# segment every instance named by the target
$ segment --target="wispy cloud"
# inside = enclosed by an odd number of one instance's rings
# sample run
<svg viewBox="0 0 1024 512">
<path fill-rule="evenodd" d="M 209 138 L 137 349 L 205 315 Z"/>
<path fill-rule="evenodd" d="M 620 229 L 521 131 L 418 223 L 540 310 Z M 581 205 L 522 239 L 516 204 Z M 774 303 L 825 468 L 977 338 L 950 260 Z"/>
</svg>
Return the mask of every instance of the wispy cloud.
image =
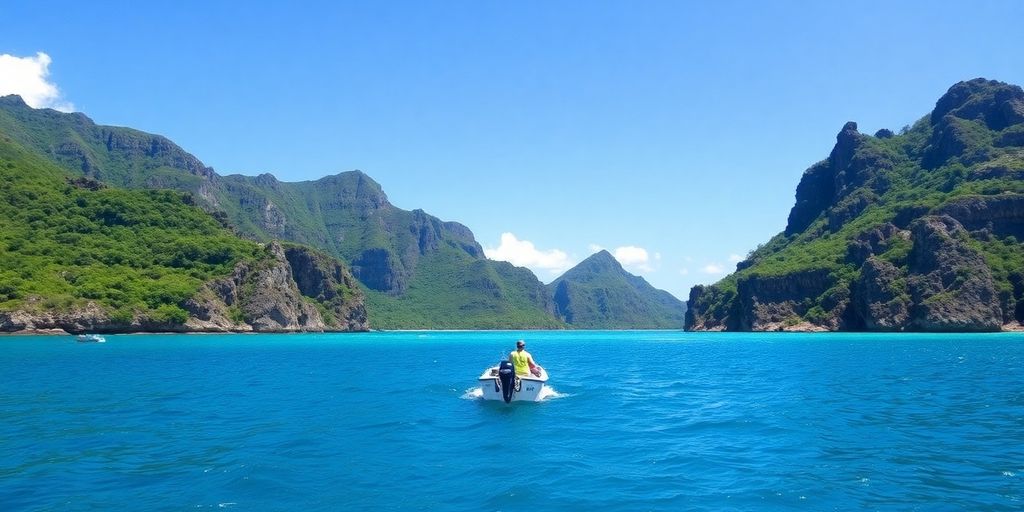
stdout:
<svg viewBox="0 0 1024 512">
<path fill-rule="evenodd" d="M 718 263 L 712 263 L 706 265 L 701 269 L 703 273 L 711 275 L 715 275 L 722 274 L 726 271 L 723 265 Z"/>
<path fill-rule="evenodd" d="M 518 239 L 513 233 L 506 232 L 501 235 L 501 244 L 496 248 L 485 248 L 484 252 L 487 257 L 494 260 L 505 261 L 517 266 L 527 267 L 535 271 L 545 271 L 553 275 L 557 275 L 571 268 L 574 264 L 569 258 L 568 254 L 558 249 L 540 250 L 530 241 Z"/>
<path fill-rule="evenodd" d="M 744 260 L 745 259 L 741 256 L 737 254 L 730 254 L 729 258 L 728 256 L 728 261 L 732 263 L 737 263 Z"/>
<path fill-rule="evenodd" d="M 19 94 L 26 103 L 34 108 L 52 108 L 60 111 L 69 112 L 74 111 L 74 106 L 62 98 L 61 93 L 55 84 L 49 81 L 49 67 L 52 59 L 45 53 L 39 52 L 33 57 L 18 57 L 7 54 L 0 54 L 0 95 Z"/>
<path fill-rule="evenodd" d="M 679 270 L 679 274 L 685 276 L 689 275 L 690 272 L 688 268 L 683 268 Z"/>
</svg>

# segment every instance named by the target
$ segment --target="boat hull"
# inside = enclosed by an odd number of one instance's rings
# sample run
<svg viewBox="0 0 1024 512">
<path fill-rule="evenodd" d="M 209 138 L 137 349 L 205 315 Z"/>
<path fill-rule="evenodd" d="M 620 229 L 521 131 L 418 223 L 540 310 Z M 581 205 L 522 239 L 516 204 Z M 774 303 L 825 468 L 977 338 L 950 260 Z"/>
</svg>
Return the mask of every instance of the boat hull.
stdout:
<svg viewBox="0 0 1024 512">
<path fill-rule="evenodd" d="M 540 377 L 531 375 L 523 376 L 517 376 L 517 384 L 518 390 L 513 393 L 512 401 L 526 401 L 535 402 L 541 400 L 544 396 L 548 378 L 546 371 L 542 370 Z M 498 366 L 485 370 L 478 380 L 482 390 L 482 399 L 491 400 L 503 401 L 503 395 L 497 375 Z"/>
</svg>

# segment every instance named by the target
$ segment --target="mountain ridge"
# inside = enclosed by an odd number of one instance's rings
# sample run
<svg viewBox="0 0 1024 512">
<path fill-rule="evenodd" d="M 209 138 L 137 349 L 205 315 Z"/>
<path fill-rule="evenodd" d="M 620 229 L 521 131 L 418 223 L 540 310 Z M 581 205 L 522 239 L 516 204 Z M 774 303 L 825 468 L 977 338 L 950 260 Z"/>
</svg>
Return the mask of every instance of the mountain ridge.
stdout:
<svg viewBox="0 0 1024 512">
<path fill-rule="evenodd" d="M 368 330 L 362 294 L 343 265 L 309 248 L 276 244 L 265 246 L 236 237 L 208 213 L 196 207 L 192 196 L 169 190 L 129 190 L 108 187 L 90 178 L 76 177 L 0 133 L 0 332 L 272 332 Z"/>
<path fill-rule="evenodd" d="M 126 188 L 169 188 L 189 192 L 222 223 L 233 226 L 241 235 L 266 243 L 279 239 L 316 247 L 347 262 L 366 293 L 373 324 L 379 328 L 470 328 L 487 325 L 508 328 L 561 328 L 566 326 L 554 317 L 549 295 L 536 292 L 544 286 L 531 272 L 514 271 L 508 263 L 487 260 L 469 228 L 456 222 L 443 221 L 420 210 L 405 211 L 391 205 L 379 184 L 360 171 L 350 171 L 302 182 L 282 182 L 268 172 L 257 176 L 220 175 L 191 154 L 164 137 L 126 128 L 97 125 L 83 114 L 67 114 L 51 110 L 34 109 L 9 96 L 0 100 L 0 131 L 43 154 L 72 173 Z M 487 267 L 484 281 L 464 270 L 478 266 Z"/>
</svg>

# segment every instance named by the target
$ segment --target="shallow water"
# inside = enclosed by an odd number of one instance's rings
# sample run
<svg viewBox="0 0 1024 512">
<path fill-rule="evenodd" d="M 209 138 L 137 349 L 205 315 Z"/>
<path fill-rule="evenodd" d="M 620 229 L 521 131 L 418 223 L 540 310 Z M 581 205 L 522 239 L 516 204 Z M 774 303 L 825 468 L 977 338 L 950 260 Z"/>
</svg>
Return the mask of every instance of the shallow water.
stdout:
<svg viewBox="0 0 1024 512">
<path fill-rule="evenodd" d="M 659 332 L 404 332 L 343 335 L 204 335 L 108 336 L 105 344 L 78 344 L 69 337 L 0 337 L 0 503 L 4 510 L 215 509 L 258 510 L 836 510 L 1024 510 L 1024 335 L 740 334 Z M 476 378 L 484 367 L 495 364 L 520 336 L 551 376 L 552 396 L 542 402 L 505 404 L 478 400 Z"/>
</svg>

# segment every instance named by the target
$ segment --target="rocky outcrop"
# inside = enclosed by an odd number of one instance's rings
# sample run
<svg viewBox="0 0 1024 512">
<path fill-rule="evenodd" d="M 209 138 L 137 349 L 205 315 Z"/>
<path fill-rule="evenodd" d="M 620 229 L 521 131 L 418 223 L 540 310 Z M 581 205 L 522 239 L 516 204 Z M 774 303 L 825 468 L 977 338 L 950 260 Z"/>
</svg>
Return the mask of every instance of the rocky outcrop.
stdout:
<svg viewBox="0 0 1024 512">
<path fill-rule="evenodd" d="M 878 255 L 887 251 L 895 239 L 909 240 L 910 232 L 901 230 L 891 223 L 885 223 L 860 233 L 847 245 L 846 256 L 846 261 L 858 266 L 863 264 L 873 255 Z"/>
<path fill-rule="evenodd" d="M 737 273 L 712 286 L 697 286 L 691 291 L 687 320 L 687 329 L 764 330 L 801 327 L 806 322 L 829 329 L 884 331 L 987 331 L 1019 327 L 1024 317 L 1024 270 L 1020 269 L 1024 222 L 1024 196 L 1019 183 L 1024 174 L 1024 90 L 1017 86 L 980 78 L 956 84 L 938 101 L 931 115 L 897 134 L 880 129 L 873 138 L 859 134 L 854 123 L 845 124 L 828 159 L 809 167 L 801 179 L 786 230 L 737 267 Z M 826 272 L 832 280 L 820 280 Z"/>
<path fill-rule="evenodd" d="M 195 330 L 277 332 L 314 331 L 355 331 L 368 329 L 365 307 L 348 273 L 336 263 L 330 261 L 324 256 L 300 247 L 290 247 L 286 250 L 276 241 L 267 246 L 270 258 L 254 264 L 242 263 L 236 267 L 232 276 L 209 283 L 184 305 L 190 316 L 187 326 Z M 327 315 L 322 314 L 314 302 L 319 302 Z"/>
<path fill-rule="evenodd" d="M 952 216 L 925 216 L 911 224 L 913 248 L 909 256 L 907 286 L 911 299 L 909 326 L 911 330 L 934 331 L 999 331 L 1002 323 L 1003 316 L 992 275 L 982 255 L 967 245 L 967 231 Z"/>
<path fill-rule="evenodd" d="M 285 248 L 275 242 L 267 246 L 268 257 L 256 262 L 238 263 L 231 276 L 205 283 L 195 295 L 180 305 L 189 315 L 184 323 L 156 320 L 140 314 L 128 319 L 113 317 L 108 310 L 93 302 L 67 311 L 35 310 L 30 307 L 24 310 L 0 312 L 0 332 L 65 332 L 72 333 L 93 332 L 104 333 L 127 332 L 275 332 L 364 331 L 369 328 L 362 296 L 349 273 L 336 262 L 321 254 L 302 247 Z"/>
<path fill-rule="evenodd" d="M 1024 91 L 1018 86 L 981 78 L 960 82 L 954 85 L 937 101 L 936 106 L 931 115 L 932 124 L 939 124 L 947 115 L 962 119 L 983 121 L 990 130 L 1001 130 L 1015 124 L 1024 123 Z"/>
<path fill-rule="evenodd" d="M 831 207 L 829 229 L 834 231 L 849 219 L 858 214 L 867 206 L 870 193 L 861 191 L 862 197 L 849 197 L 866 184 L 876 193 L 883 193 L 889 185 L 883 173 L 894 166 L 891 156 L 867 142 L 870 138 L 859 133 L 855 122 L 847 122 L 837 136 L 837 141 L 828 159 L 813 166 L 806 171 L 797 187 L 795 204 L 790 213 L 785 232 L 787 236 L 802 232 Z"/>
<path fill-rule="evenodd" d="M 284 252 L 291 271 L 291 276 L 302 296 L 310 298 L 320 303 L 326 313 L 325 324 L 332 329 L 337 328 L 355 331 L 368 329 L 367 316 L 357 282 L 348 270 L 337 261 L 323 254 L 304 247 L 289 246 Z"/>
<path fill-rule="evenodd" d="M 997 236 L 1014 236 L 1020 239 L 1024 239 L 1024 194 L 1005 193 L 993 196 L 986 196 L 974 195 L 957 197 L 936 209 L 935 213 L 939 215 L 947 215 L 955 219 L 967 229 L 972 231 L 984 229 Z"/>
<path fill-rule="evenodd" d="M 900 331 L 905 329 L 909 322 L 909 306 L 910 298 L 906 290 L 906 276 L 904 271 L 890 263 L 872 256 L 867 259 L 861 267 L 859 279 L 853 285 L 853 308 L 860 323 L 860 328 L 873 331 Z"/>
<path fill-rule="evenodd" d="M 822 295 L 836 284 L 828 269 L 815 269 L 783 275 L 773 276 L 750 275 L 740 279 L 737 283 L 738 317 L 732 320 L 738 330 L 775 330 L 770 326 L 777 326 L 803 317 L 811 307 L 811 301 L 807 300 Z"/>
</svg>

